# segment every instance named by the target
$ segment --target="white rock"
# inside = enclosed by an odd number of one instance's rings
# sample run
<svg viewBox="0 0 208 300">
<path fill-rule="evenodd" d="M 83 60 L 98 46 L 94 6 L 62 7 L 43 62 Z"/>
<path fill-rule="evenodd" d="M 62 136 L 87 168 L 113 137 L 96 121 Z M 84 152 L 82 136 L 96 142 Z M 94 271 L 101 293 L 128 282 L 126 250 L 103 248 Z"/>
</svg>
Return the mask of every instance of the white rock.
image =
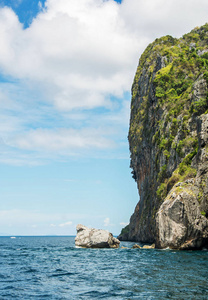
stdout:
<svg viewBox="0 0 208 300">
<path fill-rule="evenodd" d="M 90 248 L 118 248 L 120 243 L 120 241 L 114 237 L 113 237 L 112 233 L 108 232 L 107 230 L 103 230 L 99 229 L 89 228 L 83 225 L 79 224 L 78 224 L 76 228 L 77 230 L 77 235 L 75 239 L 75 245 L 79 247 Z"/>
</svg>

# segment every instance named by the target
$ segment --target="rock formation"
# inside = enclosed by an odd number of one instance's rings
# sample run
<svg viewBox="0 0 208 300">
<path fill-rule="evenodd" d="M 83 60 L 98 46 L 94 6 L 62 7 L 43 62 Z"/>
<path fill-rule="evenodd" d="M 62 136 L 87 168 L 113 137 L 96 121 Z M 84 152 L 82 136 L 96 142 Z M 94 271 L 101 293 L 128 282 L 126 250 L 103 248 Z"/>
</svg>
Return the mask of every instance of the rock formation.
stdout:
<svg viewBox="0 0 208 300">
<path fill-rule="evenodd" d="M 147 47 L 140 59 L 132 88 L 131 115 L 129 133 L 129 141 L 131 156 L 131 163 L 132 173 L 138 187 L 140 199 L 130 220 L 129 227 L 125 228 L 118 239 L 125 240 L 155 243 L 157 248 L 192 249 L 199 249 L 208 245 L 208 114 L 208 23 L 200 28 L 196 28 L 188 34 L 179 39 L 168 36 L 157 39 Z"/>
<path fill-rule="evenodd" d="M 149 245 L 139 246 L 141 245 L 136 244 L 134 245 L 133 245 L 132 249 L 155 249 L 155 244 Z"/>
<path fill-rule="evenodd" d="M 75 239 L 75 245 L 80 247 L 89 248 L 118 248 L 120 243 L 120 241 L 114 237 L 113 237 L 112 233 L 110 233 L 106 230 L 105 230 L 90 228 L 80 224 L 78 224 L 76 228 L 77 230 L 77 235 Z"/>
</svg>

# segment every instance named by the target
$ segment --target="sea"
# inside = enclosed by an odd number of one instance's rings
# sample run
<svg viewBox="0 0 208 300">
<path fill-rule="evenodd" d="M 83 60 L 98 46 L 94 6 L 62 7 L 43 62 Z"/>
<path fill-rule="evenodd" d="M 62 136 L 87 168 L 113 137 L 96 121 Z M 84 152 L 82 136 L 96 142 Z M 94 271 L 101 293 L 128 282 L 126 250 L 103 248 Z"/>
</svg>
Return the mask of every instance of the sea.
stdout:
<svg viewBox="0 0 208 300">
<path fill-rule="evenodd" d="M 121 242 L 121 247 L 118 249 L 84 249 L 75 247 L 74 237 L 61 236 L 51 237 L 42 237 L 0 237 L 0 299 L 27 299 L 102 299 L 164 299 L 191 300 L 208 299 L 208 251 L 181 251 L 149 249 L 131 249 L 134 243 L 128 242 Z"/>
</svg>

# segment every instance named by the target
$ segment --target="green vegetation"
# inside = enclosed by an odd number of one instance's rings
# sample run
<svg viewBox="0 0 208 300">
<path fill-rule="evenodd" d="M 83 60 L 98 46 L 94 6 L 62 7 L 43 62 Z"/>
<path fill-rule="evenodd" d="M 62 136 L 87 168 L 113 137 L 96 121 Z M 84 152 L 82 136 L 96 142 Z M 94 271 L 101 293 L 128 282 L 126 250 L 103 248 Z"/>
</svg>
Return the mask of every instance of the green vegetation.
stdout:
<svg viewBox="0 0 208 300">
<path fill-rule="evenodd" d="M 191 153 L 187 155 L 179 165 L 177 169 L 175 170 L 170 178 L 165 178 L 164 173 L 165 175 L 164 170 L 167 171 L 166 170 L 166 166 L 165 164 L 165 168 L 161 170 L 161 171 L 158 176 L 158 180 L 161 182 L 162 181 L 157 190 L 157 195 L 160 200 L 161 200 L 165 198 L 167 194 L 176 183 L 180 181 L 181 182 L 190 178 L 194 178 L 195 177 L 197 173 L 196 169 L 192 168 L 191 165 L 192 160 L 195 155 L 196 155 L 197 151 L 196 150 Z M 162 172 L 163 176 L 163 177 L 160 175 Z"/>
<path fill-rule="evenodd" d="M 203 193 L 200 189 L 198 196 L 198 202 L 201 203 L 203 197 Z"/>
<path fill-rule="evenodd" d="M 163 181 L 166 177 L 166 175 L 167 165 L 164 165 L 158 175 L 158 181 Z"/>
<path fill-rule="evenodd" d="M 123 229 L 122 227 L 121 233 L 122 234 L 120 235 L 125 234 L 129 232 L 129 225 L 125 226 Z"/>
<path fill-rule="evenodd" d="M 202 73 L 204 79 L 208 82 L 208 76 L 207 72 L 208 68 L 208 55 L 204 55 L 200 56 L 197 54 L 200 48 L 188 48 L 188 44 L 185 48 L 184 45 L 184 39 L 183 42 L 179 40 L 178 43 L 178 50 L 177 54 L 171 63 L 157 72 L 155 78 L 154 83 L 156 86 L 156 97 L 158 98 L 160 105 L 164 105 L 168 108 L 172 107 L 169 111 L 169 116 L 176 117 L 183 112 L 187 104 L 187 101 L 190 102 L 194 83 Z M 190 108 L 189 113 L 198 115 L 205 112 L 208 108 L 207 98 L 192 102 Z"/>
<path fill-rule="evenodd" d="M 183 157 L 183 150 L 184 144 L 184 140 L 183 140 L 179 141 L 179 142 L 177 146 L 176 151 L 180 157 Z"/>
<path fill-rule="evenodd" d="M 192 177 L 195 177 L 196 176 L 196 172 L 195 172 L 196 170 L 192 168 L 190 168 L 191 163 L 193 158 L 197 153 L 198 148 L 195 149 L 195 150 L 187 155 L 179 165 L 178 170 L 178 172 L 181 176 L 185 174 L 187 175 L 190 174 L 190 176 L 193 175 Z"/>
<path fill-rule="evenodd" d="M 187 155 L 186 156 L 179 165 L 177 169 L 175 170 L 170 178 L 167 178 L 166 173 L 167 166 L 166 165 L 162 167 L 162 169 L 158 175 L 158 181 L 161 182 L 157 190 L 157 195 L 160 200 L 164 199 L 165 198 L 167 194 L 176 183 L 180 181 L 182 182 L 187 179 L 196 177 L 197 171 L 192 166 L 191 168 L 191 163 L 193 158 L 197 153 L 198 148 L 196 146 L 196 149 L 192 152 Z"/>
<path fill-rule="evenodd" d="M 203 194 L 204 189 L 206 186 L 206 177 L 205 177 L 203 178 L 202 178 L 199 186 L 198 201 L 200 203 L 201 203 L 203 199 L 203 196 L 204 192 Z"/>
<path fill-rule="evenodd" d="M 208 98 L 204 98 L 206 99 L 199 99 L 199 101 L 195 101 L 192 105 L 191 107 L 192 113 L 194 113 L 198 115 L 202 114 L 202 113 L 206 112 L 206 111 L 208 108 Z"/>
<path fill-rule="evenodd" d="M 167 183 L 161 183 L 157 191 L 157 196 L 159 199 L 160 200 L 161 200 L 165 198 L 167 194 Z"/>
</svg>

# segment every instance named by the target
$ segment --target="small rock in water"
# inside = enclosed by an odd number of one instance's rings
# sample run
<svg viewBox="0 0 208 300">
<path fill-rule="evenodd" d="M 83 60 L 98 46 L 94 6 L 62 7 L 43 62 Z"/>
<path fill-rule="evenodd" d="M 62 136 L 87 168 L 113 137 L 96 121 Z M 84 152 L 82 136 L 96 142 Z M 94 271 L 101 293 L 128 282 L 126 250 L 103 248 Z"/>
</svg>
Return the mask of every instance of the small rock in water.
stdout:
<svg viewBox="0 0 208 300">
<path fill-rule="evenodd" d="M 135 246 L 134 244 L 132 248 L 135 249 L 140 248 L 138 249 L 143 248 L 137 244 L 135 244 Z"/>
<path fill-rule="evenodd" d="M 135 246 L 134 244 L 132 248 L 134 249 L 138 249 L 136 248 L 141 249 L 154 249 L 155 248 L 155 244 L 149 245 L 145 245 L 142 247 L 137 244 L 135 244 Z"/>
<path fill-rule="evenodd" d="M 153 245 L 145 245 L 144 244 L 143 249 L 154 249 L 155 248 L 155 244 L 151 244 Z"/>
<path fill-rule="evenodd" d="M 120 241 L 114 237 L 113 237 L 112 233 L 108 232 L 107 230 L 103 230 L 99 229 L 89 228 L 83 225 L 79 224 L 78 224 L 76 228 L 77 230 L 77 235 L 75 239 L 75 245 L 80 247 L 87 248 L 118 248 L 120 244 Z"/>
</svg>

